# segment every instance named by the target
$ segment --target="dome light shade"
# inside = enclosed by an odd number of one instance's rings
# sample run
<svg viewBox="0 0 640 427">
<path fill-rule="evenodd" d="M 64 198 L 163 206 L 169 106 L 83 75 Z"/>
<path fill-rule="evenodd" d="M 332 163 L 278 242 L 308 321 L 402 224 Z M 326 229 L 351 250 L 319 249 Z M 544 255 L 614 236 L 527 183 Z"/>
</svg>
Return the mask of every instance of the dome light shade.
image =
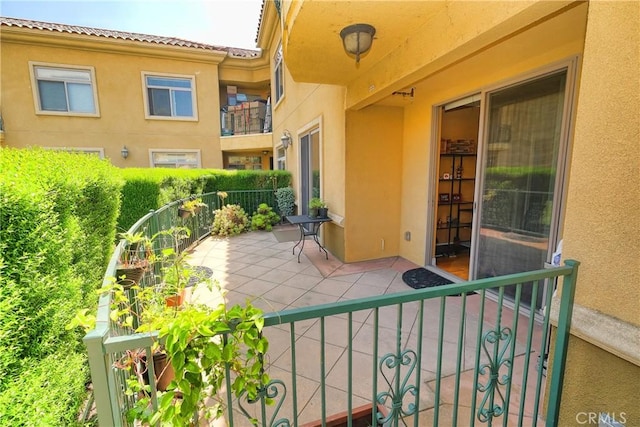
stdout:
<svg viewBox="0 0 640 427">
<path fill-rule="evenodd" d="M 355 55 L 356 59 L 356 63 L 359 63 L 360 56 L 368 51 L 371 47 L 374 35 L 376 31 L 374 27 L 368 24 L 356 24 L 345 27 L 340 33 L 341 38 L 342 38 L 345 50 L 349 53 Z"/>
</svg>

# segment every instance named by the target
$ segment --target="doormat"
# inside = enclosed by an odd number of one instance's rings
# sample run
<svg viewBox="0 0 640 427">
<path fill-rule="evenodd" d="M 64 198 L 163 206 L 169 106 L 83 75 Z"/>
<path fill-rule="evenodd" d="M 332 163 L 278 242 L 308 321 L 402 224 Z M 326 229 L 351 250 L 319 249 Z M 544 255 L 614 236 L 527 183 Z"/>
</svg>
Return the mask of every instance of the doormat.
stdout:
<svg viewBox="0 0 640 427">
<path fill-rule="evenodd" d="M 403 281 L 411 287 L 415 289 L 420 289 L 433 287 L 455 283 L 450 280 L 424 268 L 415 268 L 405 272 L 402 276 Z M 476 293 L 472 291 L 467 293 L 468 296 Z M 453 296 L 459 296 L 462 294 L 454 294 Z"/>
<path fill-rule="evenodd" d="M 420 289 L 454 283 L 452 281 L 437 274 L 424 268 L 417 268 L 406 271 L 402 276 L 403 281 L 411 287 L 415 289 Z"/>
<path fill-rule="evenodd" d="M 298 241 L 300 238 L 300 231 L 298 227 L 294 228 L 284 229 L 273 229 L 272 232 L 276 239 L 279 243 L 288 242 Z"/>
</svg>

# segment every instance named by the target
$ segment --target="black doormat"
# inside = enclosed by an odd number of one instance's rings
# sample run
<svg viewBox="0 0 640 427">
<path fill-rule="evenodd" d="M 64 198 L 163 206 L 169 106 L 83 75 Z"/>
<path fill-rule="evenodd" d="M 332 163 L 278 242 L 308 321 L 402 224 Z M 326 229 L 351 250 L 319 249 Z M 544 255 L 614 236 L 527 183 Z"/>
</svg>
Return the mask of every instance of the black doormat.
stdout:
<svg viewBox="0 0 640 427">
<path fill-rule="evenodd" d="M 420 289 L 454 283 L 452 281 L 435 273 L 424 268 L 416 268 L 404 272 L 402 276 L 403 281 L 411 287 L 415 289 Z"/>
<path fill-rule="evenodd" d="M 420 289 L 450 284 L 455 283 L 450 280 L 424 268 L 416 268 L 411 270 L 406 271 L 402 276 L 403 281 L 411 287 L 415 289 Z M 468 295 L 472 295 L 476 292 L 471 291 L 466 293 Z M 450 296 L 459 296 L 462 294 L 454 294 Z"/>
</svg>

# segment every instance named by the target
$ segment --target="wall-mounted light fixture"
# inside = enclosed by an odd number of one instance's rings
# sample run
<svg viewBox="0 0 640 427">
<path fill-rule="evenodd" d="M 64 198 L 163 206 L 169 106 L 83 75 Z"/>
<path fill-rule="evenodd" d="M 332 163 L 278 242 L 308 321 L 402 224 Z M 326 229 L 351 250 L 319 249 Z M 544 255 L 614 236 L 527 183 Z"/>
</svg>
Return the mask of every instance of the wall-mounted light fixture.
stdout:
<svg viewBox="0 0 640 427">
<path fill-rule="evenodd" d="M 361 24 L 356 24 L 345 27 L 340 33 L 340 37 L 342 38 L 345 50 L 349 53 L 355 55 L 356 60 L 356 64 L 359 64 L 360 56 L 368 51 L 371 47 L 374 35 L 376 31 L 374 27 L 368 24 Z"/>
<path fill-rule="evenodd" d="M 121 155 L 125 160 L 128 157 L 129 153 L 129 151 L 126 146 L 123 146 L 122 150 L 121 148 Z"/>
<path fill-rule="evenodd" d="M 269 151 L 267 150 L 263 150 L 262 153 L 262 155 L 268 155 L 269 153 Z"/>
<path fill-rule="evenodd" d="M 289 131 L 285 129 L 280 139 L 283 146 L 285 150 L 292 144 L 292 139 L 291 135 Z"/>
</svg>

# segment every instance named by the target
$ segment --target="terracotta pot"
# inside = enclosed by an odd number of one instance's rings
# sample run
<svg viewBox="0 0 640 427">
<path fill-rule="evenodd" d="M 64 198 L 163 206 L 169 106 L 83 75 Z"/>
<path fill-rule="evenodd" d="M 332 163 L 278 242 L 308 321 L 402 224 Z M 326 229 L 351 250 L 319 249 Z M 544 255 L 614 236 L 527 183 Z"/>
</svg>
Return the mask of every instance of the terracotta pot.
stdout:
<svg viewBox="0 0 640 427">
<path fill-rule="evenodd" d="M 352 409 L 352 427 L 367 427 L 371 426 L 371 420 L 372 416 L 371 411 L 372 408 L 370 404 L 366 404 Z M 331 415 L 326 418 L 326 427 L 346 427 L 348 424 L 348 415 L 346 411 L 337 414 Z M 303 425 L 300 427 L 317 427 L 322 426 L 322 420 L 317 420 Z M 378 405 L 378 412 L 379 412 L 386 416 L 387 411 L 382 405 Z M 376 426 L 381 426 L 381 424 L 376 424 Z"/>
<path fill-rule="evenodd" d="M 181 306 L 184 302 L 185 296 L 185 292 L 186 291 L 182 290 L 177 294 L 166 297 L 165 302 L 166 300 L 166 305 L 169 307 L 177 307 Z"/>
</svg>

